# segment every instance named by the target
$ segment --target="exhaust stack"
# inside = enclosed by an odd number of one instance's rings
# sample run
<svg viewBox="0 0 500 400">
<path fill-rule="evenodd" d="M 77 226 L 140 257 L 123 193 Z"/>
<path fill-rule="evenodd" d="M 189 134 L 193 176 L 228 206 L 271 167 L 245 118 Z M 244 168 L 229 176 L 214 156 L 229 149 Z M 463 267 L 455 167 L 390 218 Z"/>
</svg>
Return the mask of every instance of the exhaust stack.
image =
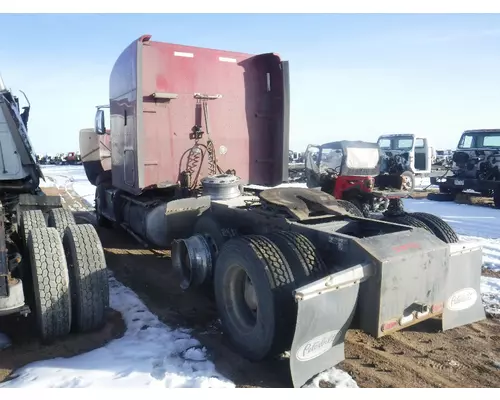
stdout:
<svg viewBox="0 0 500 400">
<path fill-rule="evenodd" d="M 212 273 L 213 253 L 213 247 L 208 239 L 204 235 L 195 234 L 195 235 L 185 239 L 175 240 L 172 245 L 172 262 L 173 266 L 178 272 L 182 281 L 180 285 L 184 291 L 191 287 L 197 287 L 209 280 Z"/>
</svg>

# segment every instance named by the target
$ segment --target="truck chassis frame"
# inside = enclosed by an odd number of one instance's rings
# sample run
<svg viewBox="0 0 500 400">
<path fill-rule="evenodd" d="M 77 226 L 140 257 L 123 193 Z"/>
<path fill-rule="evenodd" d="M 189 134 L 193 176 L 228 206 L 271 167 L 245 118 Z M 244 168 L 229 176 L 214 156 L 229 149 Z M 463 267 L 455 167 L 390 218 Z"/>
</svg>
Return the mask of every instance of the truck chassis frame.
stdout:
<svg viewBox="0 0 500 400">
<path fill-rule="evenodd" d="M 442 316 L 443 331 L 486 318 L 479 291 L 482 250 L 476 244 L 446 243 L 422 225 L 416 226 L 356 216 L 345 209 L 334 197 L 315 189 L 289 188 L 275 188 L 243 195 L 229 200 L 211 200 L 210 196 L 177 199 L 166 203 L 165 219 L 161 223 L 176 232 L 172 245 L 172 263 L 179 273 L 181 289 L 208 288 L 213 291 L 223 326 L 236 350 L 246 358 L 257 361 L 276 356 L 291 349 L 290 362 L 292 380 L 295 387 L 303 387 L 310 378 L 344 359 L 344 336 L 354 320 L 365 331 L 378 338 L 432 317 Z M 122 198 L 111 188 L 114 198 L 106 214 L 123 215 L 124 204 L 130 201 L 126 195 Z M 424 285 L 414 286 L 415 279 L 441 283 L 431 291 Z M 142 230 L 135 226 L 133 231 L 140 241 L 151 244 L 147 237 L 136 235 Z M 145 214 L 153 212 L 150 203 L 144 210 Z M 397 282 L 394 287 L 387 287 L 386 281 Z M 126 225 L 123 220 L 114 220 L 122 226 Z"/>
</svg>

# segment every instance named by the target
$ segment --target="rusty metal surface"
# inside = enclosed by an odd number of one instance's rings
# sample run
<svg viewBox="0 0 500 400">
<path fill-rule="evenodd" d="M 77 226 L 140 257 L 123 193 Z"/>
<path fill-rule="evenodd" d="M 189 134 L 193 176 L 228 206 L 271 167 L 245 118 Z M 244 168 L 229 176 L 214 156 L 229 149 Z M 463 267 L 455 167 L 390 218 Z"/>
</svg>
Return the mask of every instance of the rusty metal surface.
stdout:
<svg viewBox="0 0 500 400">
<path fill-rule="evenodd" d="M 348 215 L 345 209 L 339 206 L 335 198 L 327 193 L 307 188 L 302 188 L 284 187 L 282 188 L 273 188 L 262 191 L 258 196 L 265 202 L 277 206 L 285 208 L 294 216 L 299 220 L 304 220 L 310 218 L 315 213 L 320 212 L 335 215 Z"/>
</svg>

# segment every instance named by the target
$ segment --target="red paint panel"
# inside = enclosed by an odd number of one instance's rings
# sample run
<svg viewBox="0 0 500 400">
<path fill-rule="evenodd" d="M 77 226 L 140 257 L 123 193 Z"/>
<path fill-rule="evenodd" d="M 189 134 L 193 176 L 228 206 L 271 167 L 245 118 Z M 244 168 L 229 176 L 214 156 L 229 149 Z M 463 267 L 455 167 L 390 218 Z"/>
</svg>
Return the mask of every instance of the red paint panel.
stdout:
<svg viewBox="0 0 500 400">
<path fill-rule="evenodd" d="M 208 102 L 210 121 L 210 136 L 214 142 L 220 167 L 224 170 L 235 169 L 238 176 L 246 183 L 273 185 L 280 183 L 286 172 L 284 168 L 288 155 L 288 89 L 280 58 L 276 54 L 253 55 L 150 41 L 143 42 L 135 41 L 120 57 L 113 71 L 110 83 L 112 131 L 116 136 L 113 157 L 116 161 L 116 168 L 121 170 L 121 177 L 112 180 L 115 185 L 131 192 L 164 183 L 177 183 L 179 178 L 179 171 L 185 169 L 185 163 L 180 164 L 183 153 L 195 144 L 190 135 L 193 125 L 201 125 L 205 133 L 200 142 L 206 144 L 206 128 L 198 100 L 193 97 L 196 92 L 223 97 Z M 178 97 L 169 101 L 155 99 L 152 93 L 173 93 Z M 123 184 L 127 169 L 137 177 L 129 186 Z M 208 174 L 206 156 L 200 177 Z M 126 126 L 123 121 L 127 109 Z M 134 153 L 133 166 L 130 152 Z M 268 73 L 271 81 L 269 92 Z"/>
</svg>

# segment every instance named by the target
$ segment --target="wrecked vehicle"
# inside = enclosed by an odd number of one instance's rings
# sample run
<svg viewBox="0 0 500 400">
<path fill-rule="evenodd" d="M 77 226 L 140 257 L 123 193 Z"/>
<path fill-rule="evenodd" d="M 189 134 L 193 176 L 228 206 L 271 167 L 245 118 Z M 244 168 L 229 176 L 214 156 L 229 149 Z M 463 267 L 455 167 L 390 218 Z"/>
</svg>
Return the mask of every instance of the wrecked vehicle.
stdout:
<svg viewBox="0 0 500 400">
<path fill-rule="evenodd" d="M 389 188 L 394 188 L 407 191 L 411 193 L 414 190 L 416 177 L 430 176 L 432 168 L 432 153 L 427 138 L 416 137 L 414 134 L 388 134 L 379 136 L 377 142 L 384 154 L 380 175 L 376 177 L 376 185 L 382 189 Z"/>
<path fill-rule="evenodd" d="M 485 319 L 479 291 L 482 257 L 481 247 L 474 244 L 445 243 L 426 229 L 359 217 L 347 212 L 333 196 L 316 189 L 287 187 L 250 190 L 250 184 L 272 187 L 287 181 L 289 122 L 289 63 L 273 53 L 255 55 L 152 41 L 150 35 L 144 35 L 130 44 L 118 58 L 111 72 L 109 89 L 110 127 L 107 131 L 103 109 L 97 109 L 95 133 L 83 129 L 80 134 L 81 155 L 87 155 L 95 148 L 107 152 L 100 138 L 111 135 L 111 168 L 98 165 L 103 156 L 82 157 L 87 176 L 96 177 L 96 213 L 101 224 L 121 227 L 150 247 L 171 248 L 172 263 L 179 273 L 181 287 L 186 290 L 210 290 L 213 294 L 224 333 L 238 354 L 256 362 L 290 351 L 291 379 L 295 387 L 301 387 L 317 374 L 344 360 L 344 337 L 354 318 L 363 330 L 378 338 L 433 317 L 441 316 L 444 330 Z"/>
<path fill-rule="evenodd" d="M 452 158 L 453 154 L 453 150 L 437 150 L 436 153 L 436 158 L 433 165 L 437 165 L 445 167 L 451 167 L 453 162 Z"/>
<path fill-rule="evenodd" d="M 408 196 L 407 192 L 391 190 L 379 190 L 375 184 L 375 177 L 380 174 L 380 168 L 384 157 L 377 143 L 372 143 L 360 141 L 348 141 L 344 140 L 318 145 L 309 145 L 306 150 L 305 157 L 305 163 L 307 186 L 311 188 L 320 187 L 322 191 L 331 194 L 338 200 L 350 202 L 367 217 L 372 213 L 382 213 L 388 210 L 391 199 L 397 199 Z"/>
<path fill-rule="evenodd" d="M 0 317 L 11 315 L 28 315 L 34 311 L 35 325 L 33 329 L 44 342 L 75 332 L 84 332 L 100 328 L 105 323 L 105 312 L 109 304 L 109 289 L 104 253 L 95 228 L 89 224 L 77 225 L 71 211 L 62 208 L 60 196 L 46 196 L 39 187 L 40 179 L 44 179 L 27 133 L 29 107 L 24 107 L 24 112 L 20 113 L 19 99 L 8 91 L 0 78 L 0 123 L 2 168 L 0 175 Z"/>
<path fill-rule="evenodd" d="M 459 141 L 457 148 L 452 157 L 453 162 L 451 170 L 452 174 L 445 177 L 431 177 L 431 184 L 439 186 L 440 194 L 429 194 L 428 199 L 433 200 L 450 201 L 454 200 L 456 195 L 464 190 L 472 190 L 479 193 L 485 197 L 492 197 L 496 208 L 500 208 L 500 129 L 478 129 L 464 131 Z"/>
<path fill-rule="evenodd" d="M 458 243 L 458 236 L 449 224 L 437 216 L 429 213 L 409 213 L 405 211 L 401 199 L 409 196 L 407 191 L 381 190 L 377 188 L 374 177 L 379 176 L 383 155 L 378 144 L 360 141 L 336 141 L 319 146 L 309 145 L 306 151 L 306 171 L 307 187 L 312 188 L 318 188 L 324 192 L 333 195 L 341 206 L 356 216 L 380 218 L 386 221 L 427 229 L 446 243 Z M 372 213 L 380 213 L 374 217 Z"/>
</svg>

